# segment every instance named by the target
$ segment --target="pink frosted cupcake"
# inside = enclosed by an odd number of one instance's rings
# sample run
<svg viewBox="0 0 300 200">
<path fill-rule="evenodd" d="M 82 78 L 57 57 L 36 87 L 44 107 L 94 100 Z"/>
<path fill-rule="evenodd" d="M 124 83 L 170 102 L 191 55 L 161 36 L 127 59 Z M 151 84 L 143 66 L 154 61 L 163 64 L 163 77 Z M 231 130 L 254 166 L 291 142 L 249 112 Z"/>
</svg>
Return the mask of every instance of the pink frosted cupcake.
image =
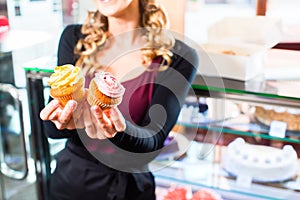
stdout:
<svg viewBox="0 0 300 200">
<path fill-rule="evenodd" d="M 125 91 L 125 89 L 121 83 L 110 73 L 102 71 L 97 73 L 96 73 L 94 78 L 91 81 L 89 87 L 89 91 L 87 96 L 87 100 L 90 105 L 97 105 L 101 107 L 103 109 L 107 109 L 121 103 L 123 95 Z"/>
</svg>

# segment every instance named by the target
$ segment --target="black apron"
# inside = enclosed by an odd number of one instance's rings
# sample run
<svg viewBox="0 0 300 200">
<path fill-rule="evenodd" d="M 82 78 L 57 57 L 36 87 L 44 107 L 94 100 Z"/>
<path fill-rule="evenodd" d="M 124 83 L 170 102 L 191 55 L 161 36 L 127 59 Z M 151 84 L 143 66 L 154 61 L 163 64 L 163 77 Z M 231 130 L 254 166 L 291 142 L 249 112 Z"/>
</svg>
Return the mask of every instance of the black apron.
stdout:
<svg viewBox="0 0 300 200">
<path fill-rule="evenodd" d="M 115 170 L 104 165 L 90 155 L 85 155 L 83 158 L 82 148 L 80 151 L 76 152 L 67 147 L 57 155 L 57 168 L 51 176 L 50 179 L 50 200 L 155 200 L 155 187 L 154 178 L 151 172 L 143 173 L 128 173 Z"/>
</svg>

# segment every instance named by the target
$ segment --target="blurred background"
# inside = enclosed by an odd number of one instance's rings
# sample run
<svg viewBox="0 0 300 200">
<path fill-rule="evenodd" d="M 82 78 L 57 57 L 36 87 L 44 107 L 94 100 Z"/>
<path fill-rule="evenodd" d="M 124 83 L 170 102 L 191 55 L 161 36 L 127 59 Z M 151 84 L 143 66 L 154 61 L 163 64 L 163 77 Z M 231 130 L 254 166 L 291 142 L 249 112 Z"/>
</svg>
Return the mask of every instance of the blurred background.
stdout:
<svg viewBox="0 0 300 200">
<path fill-rule="evenodd" d="M 36 174 L 42 171 L 36 163 L 35 153 L 44 150 L 34 147 L 31 137 L 32 131 L 28 98 L 27 82 L 24 68 L 53 68 L 56 63 L 56 55 L 58 42 L 61 32 L 66 25 L 76 23 L 82 23 L 87 15 L 87 10 L 95 10 L 92 0 L 0 0 L 0 82 L 1 86 L 0 101 L 1 126 L 0 141 L 0 184 L 0 199 L 7 200 L 28 200 L 45 199 L 44 193 L 40 191 L 41 186 Z M 280 43 L 297 43 L 299 48 L 300 38 L 300 0 L 269 0 L 265 1 L 257 0 L 175 0 L 160 0 L 165 6 L 171 20 L 171 25 L 170 29 L 192 40 L 197 44 L 205 43 L 208 39 L 207 33 L 209 28 L 218 21 L 225 17 L 249 17 L 259 15 L 263 15 L 278 19 L 282 22 L 282 37 Z M 49 141 L 52 157 L 62 148 L 64 141 Z M 49 94 L 45 88 L 45 98 Z M 264 6 L 258 6 L 262 1 Z"/>
</svg>

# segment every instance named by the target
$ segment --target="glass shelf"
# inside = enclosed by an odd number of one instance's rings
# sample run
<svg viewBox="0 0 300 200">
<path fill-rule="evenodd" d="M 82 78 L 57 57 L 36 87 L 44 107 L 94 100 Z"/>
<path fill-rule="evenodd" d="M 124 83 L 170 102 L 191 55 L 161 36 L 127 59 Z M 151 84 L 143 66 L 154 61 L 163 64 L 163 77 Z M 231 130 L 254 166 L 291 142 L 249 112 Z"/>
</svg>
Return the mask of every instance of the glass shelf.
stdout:
<svg viewBox="0 0 300 200">
<path fill-rule="evenodd" d="M 251 102 L 266 103 L 271 104 L 282 105 L 290 107 L 300 107 L 300 93 L 292 88 L 298 88 L 300 85 L 300 80 L 266 80 L 262 77 L 258 77 L 245 82 L 241 81 L 223 78 L 217 77 L 209 77 L 205 76 L 197 75 L 192 85 L 193 89 L 197 95 L 205 95 L 209 97 L 217 97 Z"/>
<path fill-rule="evenodd" d="M 50 76 L 54 71 L 54 66 L 56 66 L 56 57 L 50 56 L 44 56 L 46 57 L 41 57 L 39 58 L 23 64 L 24 67 L 23 68 L 25 71 L 28 78 L 36 79 L 40 79 L 44 77 L 50 77 Z"/>
<path fill-rule="evenodd" d="M 294 183 L 298 183 L 299 180 L 292 180 L 294 179 L 273 183 L 261 183 L 253 181 L 248 187 L 243 186 L 238 183 L 235 177 L 229 176 L 227 172 L 223 170 L 220 164 L 207 160 L 199 160 L 199 162 L 194 169 L 186 164 L 184 160 L 179 161 L 167 161 L 168 162 L 172 162 L 172 164 L 157 171 L 154 171 L 154 175 L 158 186 L 169 188 L 173 186 L 182 187 L 187 187 L 192 189 L 192 191 L 196 191 L 202 188 L 210 189 L 220 194 L 225 199 L 270 199 L 274 200 L 293 199 L 297 199 L 299 196 L 299 190 L 288 187 Z M 163 166 L 165 161 L 155 161 L 151 163 L 150 167 L 156 168 L 160 165 Z M 194 174 L 190 178 L 187 173 Z M 188 172 L 185 170 L 191 170 Z"/>
<path fill-rule="evenodd" d="M 23 64 L 24 67 L 23 67 L 26 72 L 34 74 L 39 73 L 45 73 L 45 75 L 49 75 L 54 72 L 54 67 L 55 67 L 57 63 L 57 59 L 56 55 L 51 55 L 53 56 L 48 56 L 40 57 L 29 62 Z"/>
<path fill-rule="evenodd" d="M 24 69 L 25 71 L 36 72 L 49 73 L 49 74 L 55 72 L 53 70 L 49 69 L 34 68 L 29 68 L 25 67 Z"/>
<path fill-rule="evenodd" d="M 266 126 L 258 124 L 253 123 L 245 124 L 233 124 L 231 125 L 235 127 L 230 127 L 230 124 L 228 125 L 223 126 L 219 125 L 203 125 L 199 124 L 191 123 L 178 122 L 177 125 L 182 126 L 188 128 L 202 129 L 204 130 L 216 132 L 221 133 L 227 133 L 229 134 L 242 136 L 259 138 L 263 139 L 274 140 L 285 142 L 293 143 L 296 144 L 300 144 L 300 132 L 295 132 L 287 131 L 286 133 L 286 138 L 276 137 L 268 135 L 269 130 Z M 245 127 L 246 125 L 249 129 L 248 131 L 242 130 L 237 130 L 236 126 L 240 126 L 240 125 Z M 295 137 L 296 138 L 291 138 L 291 137 Z"/>
</svg>

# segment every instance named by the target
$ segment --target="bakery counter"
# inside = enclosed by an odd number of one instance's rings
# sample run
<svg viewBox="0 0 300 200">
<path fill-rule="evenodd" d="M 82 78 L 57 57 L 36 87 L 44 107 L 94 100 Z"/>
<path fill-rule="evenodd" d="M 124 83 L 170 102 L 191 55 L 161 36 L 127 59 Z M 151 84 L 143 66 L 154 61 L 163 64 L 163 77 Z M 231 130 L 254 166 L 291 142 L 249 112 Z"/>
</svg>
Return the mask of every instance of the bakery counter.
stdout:
<svg viewBox="0 0 300 200">
<path fill-rule="evenodd" d="M 293 88 L 299 88 L 300 80 L 267 80 L 261 77 L 246 82 L 216 77 L 207 77 L 198 75 L 193 83 L 191 92 L 184 111 L 178 121 L 178 125 L 190 131 L 197 132 L 195 135 L 195 140 L 203 142 L 204 141 L 226 145 L 237 137 L 243 137 L 247 142 L 271 146 L 281 147 L 286 144 L 291 144 L 297 151 L 299 157 L 300 155 L 300 94 Z M 203 106 L 203 100 L 207 106 L 206 111 L 200 111 Z"/>
<path fill-rule="evenodd" d="M 221 155 L 216 155 L 215 151 L 211 151 L 205 158 L 195 158 L 195 151 L 200 152 L 204 145 L 212 145 L 198 142 L 193 142 L 187 152 L 187 156 L 178 159 L 160 160 L 156 160 L 150 165 L 154 173 L 160 197 L 163 200 L 166 195 L 171 191 L 175 189 L 185 188 L 187 199 L 191 199 L 192 194 L 200 190 L 204 189 L 217 194 L 222 198 L 208 198 L 211 199 L 228 199 L 232 200 L 237 199 L 290 199 L 299 199 L 300 191 L 300 173 L 298 169 L 297 174 L 298 175 L 283 179 L 281 179 L 283 176 L 277 174 L 279 169 L 275 167 L 267 170 L 269 171 L 259 177 L 266 178 L 274 177 L 273 181 L 261 180 L 256 176 L 254 176 L 258 170 L 264 171 L 264 167 L 260 163 L 251 170 L 251 164 L 245 169 L 246 173 L 241 173 L 237 176 L 229 172 L 225 159 L 228 154 L 228 148 L 224 146 L 213 146 Z M 285 168 L 287 175 L 292 167 L 287 164 Z M 164 192 L 162 192 L 162 188 L 164 188 Z M 220 160 L 216 159 L 219 156 Z M 297 159 L 299 165 L 300 161 Z M 234 161 L 232 165 L 236 164 Z"/>
<path fill-rule="evenodd" d="M 153 165 L 166 165 L 155 172 L 158 182 L 166 183 L 171 182 L 171 187 L 183 185 L 193 191 L 202 188 L 212 189 L 221 195 L 223 199 L 299 199 L 300 193 L 299 162 L 300 154 L 300 93 L 294 89 L 299 87 L 300 81 L 296 79 L 267 80 L 262 77 L 258 77 L 245 82 L 217 77 L 209 77 L 197 75 L 189 95 L 180 113 L 177 124 L 173 130 L 185 137 L 192 143 L 202 144 L 209 144 L 199 150 L 187 147 L 188 151 L 182 154 L 173 156 L 167 161 L 159 160 Z M 187 162 L 190 152 L 197 155 L 193 162 Z"/>
</svg>

